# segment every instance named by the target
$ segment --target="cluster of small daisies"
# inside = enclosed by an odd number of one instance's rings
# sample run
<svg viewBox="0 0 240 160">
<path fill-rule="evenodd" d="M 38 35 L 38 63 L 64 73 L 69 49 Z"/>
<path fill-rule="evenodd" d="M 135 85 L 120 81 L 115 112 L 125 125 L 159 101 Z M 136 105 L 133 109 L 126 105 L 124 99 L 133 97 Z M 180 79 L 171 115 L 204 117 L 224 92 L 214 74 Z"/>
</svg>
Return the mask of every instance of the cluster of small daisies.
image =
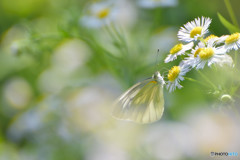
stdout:
<svg viewBox="0 0 240 160">
<path fill-rule="evenodd" d="M 186 57 L 180 62 L 179 66 L 174 66 L 170 69 L 168 74 L 167 89 L 171 92 L 178 88 L 182 88 L 179 81 L 183 81 L 186 74 L 188 72 L 192 69 L 202 69 L 206 66 L 210 67 L 213 65 L 217 65 L 222 66 L 225 64 L 233 66 L 233 62 L 232 58 L 227 54 L 232 50 L 238 50 L 240 47 L 240 33 L 235 33 L 230 35 L 226 35 L 219 37 L 212 35 L 208 35 L 208 29 L 212 19 L 203 17 L 201 18 L 197 18 L 193 21 L 187 23 L 182 27 L 180 29 L 178 33 L 178 37 L 180 42 L 173 47 L 170 51 L 170 54 L 166 57 L 165 62 L 166 63 L 170 62 L 176 59 L 179 55 L 183 55 Z"/>
</svg>

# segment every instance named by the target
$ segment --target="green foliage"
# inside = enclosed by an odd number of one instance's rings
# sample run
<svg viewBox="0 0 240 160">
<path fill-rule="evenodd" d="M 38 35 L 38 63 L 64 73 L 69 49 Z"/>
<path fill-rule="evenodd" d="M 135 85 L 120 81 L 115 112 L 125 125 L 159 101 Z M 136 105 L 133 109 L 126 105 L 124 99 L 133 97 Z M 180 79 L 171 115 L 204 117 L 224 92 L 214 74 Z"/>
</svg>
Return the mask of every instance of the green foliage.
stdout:
<svg viewBox="0 0 240 160">
<path fill-rule="evenodd" d="M 232 33 L 239 32 L 240 30 L 240 29 L 232 24 L 228 21 L 219 13 L 218 14 L 219 20 L 220 20 L 223 26 L 227 28 L 230 33 Z"/>
</svg>

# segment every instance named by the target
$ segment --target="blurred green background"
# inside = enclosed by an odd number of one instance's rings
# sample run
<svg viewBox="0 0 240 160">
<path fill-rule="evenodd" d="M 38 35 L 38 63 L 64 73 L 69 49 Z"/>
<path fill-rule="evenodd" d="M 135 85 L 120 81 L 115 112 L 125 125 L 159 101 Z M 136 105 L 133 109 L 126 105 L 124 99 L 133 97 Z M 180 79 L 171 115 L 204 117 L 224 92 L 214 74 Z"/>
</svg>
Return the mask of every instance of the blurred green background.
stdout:
<svg viewBox="0 0 240 160">
<path fill-rule="evenodd" d="M 157 69 L 165 76 L 172 65 L 177 65 L 180 61 L 175 61 L 169 64 L 164 64 L 163 61 L 169 51 L 177 42 L 177 32 L 182 25 L 195 18 L 203 16 L 211 18 L 210 32 L 218 36 L 229 34 L 228 30 L 223 26 L 218 18 L 217 13 L 221 13 L 227 20 L 231 21 L 227 9 L 223 0 L 178 0 L 175 5 L 166 7 L 144 8 L 140 7 L 137 0 L 117 0 L 112 2 L 118 9 L 118 18 L 111 25 L 95 28 L 87 27 L 81 22 L 81 18 L 88 14 L 88 7 L 100 1 L 68 0 L 0 0 L 0 140 L 0 160 L 46 160 L 55 159 L 59 160 L 72 159 L 102 160 L 161 159 L 210 159 L 210 151 L 233 152 L 239 152 L 239 132 L 239 118 L 232 107 L 219 102 L 219 98 L 225 90 L 217 91 L 187 80 L 182 83 L 184 88 L 171 93 L 164 89 L 165 105 L 165 111 L 162 119 L 154 124 L 143 125 L 119 121 L 111 117 L 112 103 L 118 96 L 133 84 L 151 76 L 156 69 L 156 61 L 157 49 L 160 49 L 159 65 Z M 222 72 L 205 69 L 203 74 L 211 75 L 213 79 L 223 79 L 227 82 L 226 71 Z M 240 21 L 240 0 L 230 0 L 236 17 Z M 203 78 L 195 71 L 191 71 L 188 76 L 204 82 Z M 237 108 L 239 103 L 237 100 L 236 104 Z"/>
</svg>

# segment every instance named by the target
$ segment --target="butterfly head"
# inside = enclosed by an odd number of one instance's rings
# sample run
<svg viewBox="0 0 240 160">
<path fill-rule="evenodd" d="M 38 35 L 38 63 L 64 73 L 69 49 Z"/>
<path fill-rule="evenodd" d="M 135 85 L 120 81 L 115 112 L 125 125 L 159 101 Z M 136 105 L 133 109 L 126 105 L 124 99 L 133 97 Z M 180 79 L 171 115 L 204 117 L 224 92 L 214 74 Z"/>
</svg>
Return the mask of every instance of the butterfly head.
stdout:
<svg viewBox="0 0 240 160">
<path fill-rule="evenodd" d="M 164 79 L 163 78 L 160 73 L 161 72 L 156 71 L 153 75 L 152 78 L 162 85 L 166 84 L 165 83 Z"/>
</svg>

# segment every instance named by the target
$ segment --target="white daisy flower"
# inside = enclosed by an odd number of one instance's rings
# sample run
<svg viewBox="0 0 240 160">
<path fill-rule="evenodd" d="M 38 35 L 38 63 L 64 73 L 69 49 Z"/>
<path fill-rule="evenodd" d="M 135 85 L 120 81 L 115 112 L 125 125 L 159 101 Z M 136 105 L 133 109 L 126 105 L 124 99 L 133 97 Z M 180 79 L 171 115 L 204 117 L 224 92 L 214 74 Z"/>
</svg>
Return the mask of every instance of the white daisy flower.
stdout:
<svg viewBox="0 0 240 160">
<path fill-rule="evenodd" d="M 176 59 L 177 57 L 177 56 L 185 54 L 186 51 L 191 49 L 193 46 L 194 45 L 192 41 L 191 43 L 189 43 L 185 45 L 184 45 L 181 43 L 180 43 L 176 45 L 170 50 L 170 54 L 168 55 L 164 61 L 166 63 L 167 63 Z"/>
<path fill-rule="evenodd" d="M 90 6 L 87 11 L 87 14 L 80 18 L 79 23 L 86 27 L 93 28 L 99 28 L 113 21 L 118 13 L 118 9 L 114 6 L 112 2 L 106 1 L 108 2 L 103 2 L 95 3 Z"/>
<path fill-rule="evenodd" d="M 217 41 L 218 44 L 223 43 L 224 45 L 226 38 L 230 35 L 224 35 L 220 37 L 219 37 Z"/>
<path fill-rule="evenodd" d="M 202 48 L 206 47 L 204 46 L 206 45 L 202 42 L 199 42 L 193 50 L 192 48 L 191 54 L 188 54 L 188 58 L 187 56 L 182 62 L 185 64 L 183 65 L 188 65 L 189 67 L 194 68 L 197 63 L 196 64 L 197 57 Z"/>
<path fill-rule="evenodd" d="M 188 42 L 195 41 L 199 39 L 200 37 L 204 38 L 203 37 L 207 32 L 208 34 L 208 28 L 211 22 L 211 20 L 212 19 L 203 17 L 200 19 L 201 18 L 197 18 L 193 21 L 189 22 L 184 25 L 184 27 L 181 27 L 178 33 L 178 37 L 181 41 Z"/>
<path fill-rule="evenodd" d="M 204 39 L 204 42 L 207 44 L 209 40 L 212 40 L 217 44 L 215 45 L 219 45 L 225 43 L 225 41 L 228 36 L 229 35 L 224 35 L 220 37 L 219 37 L 215 35 L 212 34 L 210 35 Z"/>
<path fill-rule="evenodd" d="M 178 0 L 139 0 L 138 3 L 139 6 L 143 8 L 150 8 L 165 7 L 170 7 L 178 5 Z"/>
<path fill-rule="evenodd" d="M 229 59 L 229 55 L 226 54 L 226 50 L 221 47 L 217 47 L 216 49 L 216 44 L 214 40 L 209 40 L 206 47 L 201 48 L 200 46 L 199 49 L 194 52 L 194 56 L 195 58 L 191 63 L 192 67 L 196 67 L 196 69 L 203 69 L 206 64 L 210 67 L 213 64 L 220 64 L 222 63 L 224 59 Z"/>
<path fill-rule="evenodd" d="M 215 40 L 213 41 L 218 42 L 219 38 L 218 36 L 212 34 L 210 35 L 203 40 L 205 41 L 203 42 L 208 43 L 209 40 Z"/>
<path fill-rule="evenodd" d="M 174 66 L 169 70 L 168 77 L 167 85 L 166 86 L 169 91 L 172 92 L 176 89 L 176 87 L 180 89 L 181 88 L 183 87 L 180 85 L 180 81 L 183 81 L 184 79 L 185 74 L 190 71 L 190 68 L 186 65 L 183 64 L 183 63 L 178 66 Z"/>
<path fill-rule="evenodd" d="M 227 52 L 233 49 L 234 50 L 238 50 L 240 47 L 240 33 L 233 33 L 233 34 L 225 36 L 223 36 L 219 39 L 225 43 L 224 47 L 223 45 L 224 48 Z"/>
</svg>

